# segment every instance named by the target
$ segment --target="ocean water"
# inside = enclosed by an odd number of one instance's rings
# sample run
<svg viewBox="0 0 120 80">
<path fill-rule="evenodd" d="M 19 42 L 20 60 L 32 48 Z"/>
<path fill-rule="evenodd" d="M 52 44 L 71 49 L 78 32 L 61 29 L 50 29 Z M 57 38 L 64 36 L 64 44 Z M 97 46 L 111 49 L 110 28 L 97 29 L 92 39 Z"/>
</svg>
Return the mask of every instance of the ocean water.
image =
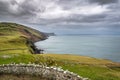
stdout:
<svg viewBox="0 0 120 80">
<path fill-rule="evenodd" d="M 93 57 L 97 58 L 108 59 L 116 62 L 120 62 L 120 35 L 80 35 L 78 36 L 52 36 L 48 38 L 49 39 L 43 41 L 37 42 L 34 44 L 39 48 L 41 48 L 45 50 L 45 53 L 49 53 L 62 54 L 75 54 L 80 55 Z"/>
</svg>

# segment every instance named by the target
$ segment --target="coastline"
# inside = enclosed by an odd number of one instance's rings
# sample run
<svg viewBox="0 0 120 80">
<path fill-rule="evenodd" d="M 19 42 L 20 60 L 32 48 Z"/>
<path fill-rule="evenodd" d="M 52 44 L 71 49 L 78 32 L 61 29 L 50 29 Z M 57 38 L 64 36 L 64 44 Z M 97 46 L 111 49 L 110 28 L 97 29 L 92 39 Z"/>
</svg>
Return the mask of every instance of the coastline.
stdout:
<svg viewBox="0 0 120 80">
<path fill-rule="evenodd" d="M 44 50 L 40 48 L 36 48 L 38 47 L 35 45 L 36 42 L 43 41 L 47 39 L 48 39 L 49 36 L 48 36 L 43 33 L 45 36 L 42 40 L 41 38 L 36 41 L 29 41 L 31 40 L 27 41 L 30 42 L 28 43 L 32 45 L 28 47 L 31 47 L 34 52 L 31 53 L 34 54 L 45 54 L 43 52 Z"/>
</svg>

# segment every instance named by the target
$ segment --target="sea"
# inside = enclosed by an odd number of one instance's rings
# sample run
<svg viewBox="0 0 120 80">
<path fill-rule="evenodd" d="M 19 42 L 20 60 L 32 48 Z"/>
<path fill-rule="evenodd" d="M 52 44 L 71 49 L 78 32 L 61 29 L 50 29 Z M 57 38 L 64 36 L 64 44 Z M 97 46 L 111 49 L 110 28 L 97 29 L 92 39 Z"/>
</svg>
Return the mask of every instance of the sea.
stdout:
<svg viewBox="0 0 120 80">
<path fill-rule="evenodd" d="M 77 55 L 88 56 L 96 58 L 105 59 L 111 60 L 115 62 L 120 62 L 120 35 L 59 35 L 61 36 L 57 35 L 59 36 L 51 36 L 47 39 L 43 41 L 36 42 L 35 45 L 40 49 L 44 49 L 44 53 L 48 53 L 49 55 L 49 53 L 60 54 L 73 54 Z"/>
</svg>

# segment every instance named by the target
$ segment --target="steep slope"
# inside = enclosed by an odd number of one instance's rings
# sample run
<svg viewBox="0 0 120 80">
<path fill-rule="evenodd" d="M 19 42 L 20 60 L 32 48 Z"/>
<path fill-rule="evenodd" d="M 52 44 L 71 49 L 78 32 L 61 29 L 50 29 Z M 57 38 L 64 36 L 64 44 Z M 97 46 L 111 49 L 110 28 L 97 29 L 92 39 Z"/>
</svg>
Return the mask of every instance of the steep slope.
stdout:
<svg viewBox="0 0 120 80">
<path fill-rule="evenodd" d="M 40 32 L 36 30 L 30 28 L 19 24 L 13 23 L 7 23 L 3 22 L 5 23 L 0 23 L 0 46 L 1 44 L 0 48 L 0 52 L 14 53 L 18 52 L 16 53 L 34 53 L 38 52 L 36 46 L 35 48 L 34 42 L 47 39 L 47 35 L 42 32 Z"/>
</svg>

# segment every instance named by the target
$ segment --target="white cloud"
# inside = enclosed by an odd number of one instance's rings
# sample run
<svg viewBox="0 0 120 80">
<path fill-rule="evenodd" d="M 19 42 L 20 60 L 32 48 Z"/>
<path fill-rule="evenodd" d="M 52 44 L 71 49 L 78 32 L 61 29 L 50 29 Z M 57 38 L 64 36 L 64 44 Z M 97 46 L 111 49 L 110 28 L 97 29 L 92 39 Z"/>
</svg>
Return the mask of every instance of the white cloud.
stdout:
<svg viewBox="0 0 120 80">
<path fill-rule="evenodd" d="M 61 6 L 55 4 L 55 2 L 50 2 L 50 3 L 44 6 L 45 7 L 45 11 L 41 13 L 42 12 L 37 13 L 38 17 L 46 19 L 53 19 L 57 18 L 66 17 L 69 15 L 69 11 L 65 10 L 63 10 Z"/>
<path fill-rule="evenodd" d="M 107 8 L 106 6 L 92 5 L 88 5 L 90 6 L 85 6 L 74 8 L 71 10 L 70 9 L 71 14 L 75 14 L 88 15 L 92 15 L 101 14 L 109 10 Z"/>
</svg>

